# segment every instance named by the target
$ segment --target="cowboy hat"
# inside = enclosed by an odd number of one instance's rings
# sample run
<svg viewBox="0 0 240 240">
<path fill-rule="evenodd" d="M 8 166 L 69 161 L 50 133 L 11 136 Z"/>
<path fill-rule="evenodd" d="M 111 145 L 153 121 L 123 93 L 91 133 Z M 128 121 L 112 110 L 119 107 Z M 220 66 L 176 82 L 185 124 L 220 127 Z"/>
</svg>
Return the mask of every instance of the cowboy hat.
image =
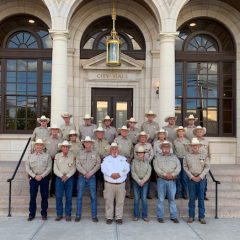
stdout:
<svg viewBox="0 0 240 240">
<path fill-rule="evenodd" d="M 151 110 L 147 113 L 145 113 L 145 117 L 149 116 L 150 115 L 154 115 L 152 116 L 156 117 L 156 114 Z"/>
<path fill-rule="evenodd" d="M 118 148 L 119 147 L 117 143 L 115 142 L 113 142 L 112 144 L 111 142 L 110 149 L 113 148 Z"/>
<path fill-rule="evenodd" d="M 67 118 L 67 117 L 71 118 L 72 116 L 73 115 L 68 112 L 65 112 L 61 114 L 62 119 L 63 118 Z"/>
<path fill-rule="evenodd" d="M 146 132 L 142 131 L 138 134 L 138 137 L 143 136 L 145 136 L 148 140 L 149 136 Z"/>
<path fill-rule="evenodd" d="M 89 115 L 91 114 L 85 114 L 84 119 L 83 117 L 84 120 L 91 119 L 92 121 L 93 117 Z"/>
<path fill-rule="evenodd" d="M 40 139 L 35 140 L 37 141 L 32 142 L 33 147 L 36 143 L 37 144 L 45 145 L 45 144 L 42 139 L 38 138 Z"/>
<path fill-rule="evenodd" d="M 165 140 L 162 144 L 161 142 L 161 148 L 164 146 L 169 146 L 171 149 L 171 143 L 169 141 Z"/>
<path fill-rule="evenodd" d="M 159 133 L 163 133 L 167 136 L 166 137 L 168 136 L 168 132 L 164 129 L 163 128 L 161 129 L 157 131 L 156 130 L 156 135 L 158 135 Z"/>
<path fill-rule="evenodd" d="M 48 124 L 50 121 L 50 119 L 49 118 L 45 118 L 47 117 L 43 115 L 39 118 L 37 118 L 37 122 L 41 123 L 39 122 L 43 121 L 47 121 Z"/>
<path fill-rule="evenodd" d="M 58 144 L 58 148 L 62 148 L 60 147 L 65 146 L 70 147 L 71 145 L 72 144 L 67 141 L 65 139 L 63 142 Z"/>
<path fill-rule="evenodd" d="M 197 121 L 198 119 L 199 118 L 195 118 L 193 114 L 190 114 L 189 116 L 185 118 L 185 121 L 192 120 Z"/>
<path fill-rule="evenodd" d="M 143 146 L 139 146 L 136 151 L 136 153 L 145 153 L 145 150 Z"/>
<path fill-rule="evenodd" d="M 93 132 L 105 132 L 105 128 L 104 130 L 102 126 L 97 127 L 99 128 L 93 130 Z"/>
<path fill-rule="evenodd" d="M 169 118 L 175 118 L 175 122 L 177 120 L 177 116 L 174 115 L 176 114 L 170 114 L 166 117 L 165 117 L 164 121 L 167 122 L 168 122 Z"/>
<path fill-rule="evenodd" d="M 132 116 L 128 121 L 127 119 L 128 124 L 130 122 L 134 123 L 138 123 L 137 122 Z"/>
<path fill-rule="evenodd" d="M 193 138 L 191 142 L 188 144 L 192 146 L 193 145 L 202 145 L 197 138 Z"/>
<path fill-rule="evenodd" d="M 48 128 L 49 130 L 54 129 L 61 129 L 55 124 L 54 124 L 49 127 Z"/>
<path fill-rule="evenodd" d="M 81 141 L 82 143 L 86 142 L 90 142 L 94 143 L 94 142 L 93 138 L 92 140 L 90 136 L 86 136 L 84 140 L 83 138 Z"/>
<path fill-rule="evenodd" d="M 68 136 L 73 135 L 77 135 L 78 137 L 78 133 L 74 130 L 73 129 L 69 131 L 71 132 L 68 133 Z"/>
<path fill-rule="evenodd" d="M 186 132 L 186 129 L 182 126 L 180 126 L 174 130 L 177 132 L 181 130 L 184 130 L 182 131 Z"/>
<path fill-rule="evenodd" d="M 125 126 L 120 127 L 122 128 L 118 128 L 118 132 L 121 132 L 119 131 L 124 130 L 129 131 L 129 129 Z"/>
<path fill-rule="evenodd" d="M 108 115 L 104 117 L 106 118 L 103 119 L 103 122 L 107 120 L 113 121 L 113 118 L 109 118 L 111 117 Z"/>
<path fill-rule="evenodd" d="M 203 135 L 207 134 L 206 133 L 206 128 L 201 126 L 197 126 L 197 127 L 193 129 L 193 134 L 196 135 L 196 131 L 200 129 L 201 130 L 203 131 Z"/>
</svg>

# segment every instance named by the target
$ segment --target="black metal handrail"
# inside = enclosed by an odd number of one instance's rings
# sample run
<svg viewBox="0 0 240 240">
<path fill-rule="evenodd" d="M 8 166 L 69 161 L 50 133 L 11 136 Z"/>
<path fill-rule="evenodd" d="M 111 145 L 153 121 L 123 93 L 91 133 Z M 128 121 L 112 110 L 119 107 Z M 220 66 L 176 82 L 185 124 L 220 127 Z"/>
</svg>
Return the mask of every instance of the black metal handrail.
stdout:
<svg viewBox="0 0 240 240">
<path fill-rule="evenodd" d="M 12 189 L 12 182 L 14 179 L 21 163 L 26 151 L 31 140 L 31 137 L 29 137 L 28 141 L 24 149 L 20 158 L 11 178 L 7 179 L 7 182 L 9 182 L 9 197 L 8 212 L 8 217 L 11 217 L 11 205 Z"/>
<path fill-rule="evenodd" d="M 214 183 L 215 181 L 215 219 L 218 219 L 218 185 L 222 183 L 221 182 L 215 179 L 215 178 L 211 170 L 209 170 L 209 174 L 211 177 L 213 181 Z"/>
</svg>

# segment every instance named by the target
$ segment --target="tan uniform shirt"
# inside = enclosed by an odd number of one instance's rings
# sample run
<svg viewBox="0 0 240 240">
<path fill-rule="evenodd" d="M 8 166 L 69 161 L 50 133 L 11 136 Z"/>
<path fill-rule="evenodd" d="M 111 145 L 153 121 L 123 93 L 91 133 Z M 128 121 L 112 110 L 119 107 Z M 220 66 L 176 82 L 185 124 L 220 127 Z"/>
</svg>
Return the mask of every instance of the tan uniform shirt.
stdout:
<svg viewBox="0 0 240 240">
<path fill-rule="evenodd" d="M 133 128 L 135 129 L 128 128 L 129 132 L 128 134 L 128 138 L 131 140 L 133 145 L 137 144 L 138 138 L 138 134 L 140 133 L 140 129 L 138 128 Z"/>
<path fill-rule="evenodd" d="M 61 126 L 60 128 L 63 140 L 69 140 L 68 137 L 70 131 L 72 130 L 76 130 L 76 128 L 74 124 L 72 123 L 68 124 L 70 125 L 64 125 L 66 124 L 61 125 Z"/>
<path fill-rule="evenodd" d="M 210 156 L 209 147 L 209 143 L 207 139 L 203 138 L 199 139 L 198 137 L 199 142 L 203 145 L 200 147 L 200 151 L 199 149 L 200 153 L 206 154 L 209 158 Z"/>
<path fill-rule="evenodd" d="M 96 138 L 95 137 L 94 130 L 95 129 L 97 128 L 96 124 L 92 124 L 88 126 L 86 125 L 80 125 L 79 129 L 79 133 L 80 139 L 83 139 L 81 140 L 85 139 L 86 136 L 88 136 L 92 139 Z"/>
<path fill-rule="evenodd" d="M 87 173 L 91 173 L 89 174 L 94 175 L 100 168 L 101 160 L 99 156 L 95 150 L 88 152 L 85 150 L 81 150 L 76 159 L 76 163 L 77 169 L 78 170 L 80 174 L 84 175 Z"/>
<path fill-rule="evenodd" d="M 190 143 L 188 139 L 186 138 L 182 139 L 178 138 L 174 140 L 174 154 L 179 158 L 184 158 L 188 153 L 187 151 L 188 147 L 189 142 Z"/>
<path fill-rule="evenodd" d="M 61 151 L 60 153 L 56 154 L 54 162 L 54 171 L 55 175 L 61 178 L 64 176 L 66 176 L 69 178 L 74 175 L 74 174 L 76 171 L 76 166 L 75 159 L 74 155 L 69 152 L 66 157 Z"/>
<path fill-rule="evenodd" d="M 131 140 L 127 137 L 125 138 L 121 136 L 119 136 L 113 141 L 116 142 L 119 146 L 119 154 L 126 157 L 128 160 L 128 161 L 132 159 L 133 157 L 133 145 Z"/>
<path fill-rule="evenodd" d="M 150 162 L 143 161 L 136 158 L 134 159 L 133 160 L 131 166 L 131 171 L 132 177 L 139 185 L 140 181 L 144 181 L 144 182 L 148 181 L 151 175 L 151 167 L 149 163 Z"/>
<path fill-rule="evenodd" d="M 45 142 L 47 142 L 45 141 L 49 138 L 50 134 L 50 133 L 47 127 L 46 128 L 39 126 L 41 127 L 36 127 L 33 132 L 31 139 L 32 141 L 36 141 L 38 139 L 42 139 L 44 143 Z"/>
<path fill-rule="evenodd" d="M 118 135 L 116 128 L 111 126 L 107 128 L 105 126 L 103 127 L 105 131 L 105 138 L 108 142 L 110 145 Z"/>
<path fill-rule="evenodd" d="M 183 163 L 183 167 L 186 173 L 189 177 L 190 179 L 194 176 L 200 176 L 201 179 L 203 179 L 209 171 L 210 170 L 210 166 L 209 159 L 206 154 L 202 154 L 198 153 L 200 154 L 188 154 L 185 159 L 184 157 Z"/>
<path fill-rule="evenodd" d="M 25 163 L 26 171 L 32 178 L 35 178 L 36 175 L 41 175 L 43 178 L 47 176 L 51 171 L 52 165 L 52 161 L 50 155 L 47 153 L 43 152 L 39 154 L 38 155 L 35 151 L 34 153 L 30 154 L 28 158 Z"/>
<path fill-rule="evenodd" d="M 98 154 L 100 156 L 101 160 L 109 154 L 110 146 L 107 140 L 103 139 L 102 140 L 98 139 L 96 139 L 94 143 L 94 149 Z"/>
<path fill-rule="evenodd" d="M 179 127 L 177 126 L 171 127 L 168 125 L 166 126 L 165 126 L 162 128 L 168 132 L 168 135 L 167 140 L 171 142 L 172 144 L 174 141 L 177 137 L 175 129 Z"/>
<path fill-rule="evenodd" d="M 83 147 L 82 143 L 78 140 L 75 142 L 70 142 L 71 144 L 70 151 L 76 158 L 77 156 L 81 149 L 82 151 Z"/>
<path fill-rule="evenodd" d="M 141 127 L 141 131 L 143 131 L 147 133 L 148 134 L 149 134 L 148 142 L 153 142 L 154 139 L 156 135 L 156 130 L 157 132 L 160 128 L 159 129 L 159 124 L 156 122 L 155 121 L 151 122 L 146 121 L 146 122 L 143 123 Z"/>
<path fill-rule="evenodd" d="M 137 158 L 137 154 L 136 152 L 140 146 L 144 147 L 145 151 L 145 158 L 144 156 L 145 161 L 151 162 L 154 156 L 152 145 L 150 143 L 146 143 L 142 144 L 143 143 L 137 143 L 134 148 L 134 157 Z"/>
<path fill-rule="evenodd" d="M 162 154 L 154 158 L 153 163 L 154 169 L 158 176 L 164 178 L 167 174 L 171 174 L 174 177 L 176 177 L 179 173 L 181 169 L 180 161 L 178 159 L 174 154 L 171 154 L 167 156 L 163 156 Z"/>
<path fill-rule="evenodd" d="M 58 144 L 62 142 L 62 138 L 60 137 L 56 137 L 56 138 L 51 135 L 50 136 L 47 140 L 46 143 L 46 152 L 52 157 L 50 158 L 54 158 L 55 156 L 58 152 L 59 151 Z"/>
<path fill-rule="evenodd" d="M 193 138 L 196 136 L 193 134 L 193 130 L 197 127 L 194 125 L 193 126 L 189 126 L 185 127 L 186 134 L 185 135 L 186 137 L 190 142 L 192 139 Z"/>
</svg>

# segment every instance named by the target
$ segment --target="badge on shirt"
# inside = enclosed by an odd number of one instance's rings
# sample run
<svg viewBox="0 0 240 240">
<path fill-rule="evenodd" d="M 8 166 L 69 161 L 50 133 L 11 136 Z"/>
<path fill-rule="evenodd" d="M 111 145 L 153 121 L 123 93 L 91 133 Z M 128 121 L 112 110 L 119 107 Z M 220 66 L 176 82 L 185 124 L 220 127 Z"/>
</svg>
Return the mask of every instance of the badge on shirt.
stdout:
<svg viewBox="0 0 240 240">
<path fill-rule="evenodd" d="M 68 163 L 68 167 L 72 167 L 73 165 L 73 163 Z"/>
</svg>

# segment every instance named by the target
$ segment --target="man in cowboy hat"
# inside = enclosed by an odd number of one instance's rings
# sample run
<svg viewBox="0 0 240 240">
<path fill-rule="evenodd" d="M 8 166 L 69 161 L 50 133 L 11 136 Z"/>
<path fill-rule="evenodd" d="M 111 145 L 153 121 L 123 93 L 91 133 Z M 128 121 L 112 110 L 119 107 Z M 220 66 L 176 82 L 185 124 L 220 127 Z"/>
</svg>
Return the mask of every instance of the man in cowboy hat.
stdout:
<svg viewBox="0 0 240 240">
<path fill-rule="evenodd" d="M 153 148 L 151 143 L 147 142 L 148 138 L 148 134 L 147 136 L 146 132 L 143 131 L 139 133 L 138 138 L 138 143 L 135 145 L 134 150 L 134 156 L 136 159 L 137 155 L 137 150 L 140 146 L 144 147 L 145 151 L 145 156 L 144 154 L 145 161 L 150 163 L 150 165 L 154 156 Z M 148 199 L 152 199 L 151 192 L 151 184 L 149 184 L 148 187 Z"/>
<path fill-rule="evenodd" d="M 40 126 L 35 128 L 32 135 L 31 139 L 32 141 L 36 141 L 38 139 L 42 139 L 44 143 L 49 138 L 50 134 L 50 133 L 47 126 L 50 121 L 50 119 L 45 117 L 44 115 L 42 116 L 40 117 L 42 118 L 37 118 L 37 122 L 41 125 Z"/>
<path fill-rule="evenodd" d="M 176 137 L 176 132 L 175 130 L 178 126 L 175 125 L 175 123 L 177 119 L 177 117 L 173 114 L 168 115 L 165 119 L 165 122 L 169 124 L 163 127 L 163 129 L 165 129 L 168 133 L 168 141 L 170 141 L 173 145 L 173 143 L 177 136 Z"/>
<path fill-rule="evenodd" d="M 123 156 L 119 155 L 119 149 L 117 143 L 113 142 L 110 147 L 110 155 L 106 157 L 101 165 L 101 170 L 104 175 L 105 185 L 104 189 L 105 209 L 106 223 L 111 224 L 113 220 L 114 214 L 115 216 L 117 224 L 122 224 L 123 210 L 124 203 L 125 197 L 125 182 L 128 174 L 130 170 L 130 166 L 127 162 L 127 159 Z M 115 207 L 115 215 L 114 213 L 114 202 L 116 203 Z"/>
<path fill-rule="evenodd" d="M 156 116 L 156 114 L 152 111 L 150 110 L 149 112 L 145 114 L 145 116 L 147 119 L 148 120 L 144 122 L 141 127 L 141 131 L 143 131 L 147 133 L 149 135 L 148 142 L 152 143 L 154 140 L 156 132 L 157 131 L 160 129 L 158 123 L 154 121 L 154 119 Z"/>
<path fill-rule="evenodd" d="M 88 136 L 86 136 L 84 140 L 81 141 L 83 142 L 85 149 L 81 150 L 77 157 L 76 162 L 77 169 L 79 174 L 78 181 L 78 187 L 77 204 L 77 208 L 75 221 L 78 222 L 80 221 L 82 213 L 82 200 L 85 189 L 85 186 L 88 186 L 90 193 L 91 205 L 91 209 L 92 221 L 94 222 L 98 222 L 97 213 L 97 205 L 96 182 L 96 178 L 95 174 L 100 168 L 101 161 L 99 156 L 95 150 L 93 150 L 93 146 L 94 140 L 93 140 Z"/>
<path fill-rule="evenodd" d="M 167 140 L 168 133 L 167 132 L 167 131 L 162 128 L 161 130 L 160 128 L 160 130 L 156 132 L 156 138 L 154 142 L 153 141 L 153 146 L 154 156 L 155 156 L 162 153 L 161 146 L 162 143 Z M 171 146 L 171 148 L 171 154 L 173 151 Z"/>
<path fill-rule="evenodd" d="M 185 171 L 190 179 L 188 189 L 189 187 L 189 205 L 188 203 L 189 211 L 189 216 L 188 223 L 192 223 L 194 221 L 195 215 L 195 201 L 197 196 L 198 202 L 198 207 L 199 209 L 198 214 L 198 218 L 201 224 L 206 224 L 205 217 L 205 211 L 204 196 L 206 181 L 206 175 L 209 171 L 210 167 L 210 164 L 208 156 L 204 153 L 200 153 L 200 148 L 202 144 L 201 144 L 197 138 L 193 138 L 190 144 L 192 152 L 192 153 L 188 154 L 184 159 L 184 163 L 183 166 Z"/>
<path fill-rule="evenodd" d="M 199 118 L 195 118 L 193 114 L 190 114 L 189 116 L 185 118 L 186 123 L 187 121 L 187 126 L 185 127 L 186 131 L 186 138 L 189 139 L 190 142 L 194 136 L 193 131 L 196 127 L 195 123 L 198 119 Z"/>
<path fill-rule="evenodd" d="M 37 139 L 33 144 L 33 148 L 34 150 L 32 154 L 31 153 L 25 163 L 26 169 L 26 171 L 29 176 L 30 193 L 29 214 L 28 221 L 32 221 L 35 217 L 36 213 L 36 200 L 39 186 L 40 186 L 41 200 L 42 198 L 41 205 L 41 212 L 42 218 L 43 220 L 47 220 L 48 199 L 49 191 L 49 178 L 48 176 L 51 171 L 52 162 L 49 154 L 43 151 L 44 147 L 44 143 L 42 139 Z"/>
<path fill-rule="evenodd" d="M 183 160 L 186 156 L 188 154 L 187 150 L 189 142 L 189 141 L 185 136 L 186 131 L 184 127 L 183 129 L 183 126 L 178 126 L 180 127 L 176 128 L 177 138 L 174 140 L 173 149 L 174 154 L 177 156 L 180 162 L 181 166 L 181 170 L 176 180 L 176 199 L 182 197 L 185 199 L 189 198 L 188 197 L 188 178 L 183 168 Z"/>
<path fill-rule="evenodd" d="M 73 183 L 74 181 L 73 176 L 76 171 L 75 156 L 69 152 L 69 150 L 71 145 L 68 141 L 64 140 L 63 142 L 59 144 L 59 147 L 61 151 L 60 153 L 56 154 L 54 162 L 54 172 L 56 176 L 56 212 L 57 216 L 54 221 L 60 221 L 63 217 L 63 205 L 62 201 L 64 194 L 66 199 L 65 204 L 65 217 L 66 221 L 71 221 L 72 205 L 72 201 Z"/>
<path fill-rule="evenodd" d="M 118 129 L 118 130 L 120 133 L 120 135 L 113 141 L 116 142 L 118 144 L 119 148 L 119 154 L 127 158 L 128 163 L 131 164 L 131 161 L 133 157 L 133 146 L 132 142 L 128 137 L 128 133 L 129 131 L 127 127 L 125 126 L 121 126 L 123 127 Z M 126 197 L 128 198 L 132 198 L 131 193 L 130 195 L 131 189 L 131 182 L 130 175 L 128 175 L 126 182 Z"/>
<path fill-rule="evenodd" d="M 59 151 L 58 144 L 62 142 L 63 141 L 59 133 L 60 128 L 56 125 L 51 125 L 51 127 L 49 127 L 50 131 L 50 137 L 47 139 L 46 144 L 46 151 L 50 156 L 52 160 L 51 180 L 50 189 L 50 196 L 52 196 L 52 198 L 55 194 L 55 181 L 56 177 L 53 171 L 54 161 L 55 156 L 58 152 Z"/>
<path fill-rule="evenodd" d="M 96 124 L 94 124 L 92 123 L 93 117 L 90 116 L 90 114 L 85 114 L 84 119 L 83 117 L 84 123 L 84 124 L 79 126 L 79 135 L 81 140 L 85 139 L 87 135 L 88 136 L 91 138 L 94 138 L 94 129 L 98 128 L 97 127 Z"/>
<path fill-rule="evenodd" d="M 110 145 L 118 135 L 117 131 L 115 127 L 111 126 L 111 124 L 113 120 L 113 118 L 109 118 L 111 117 L 107 115 L 103 120 L 103 127 L 105 131 L 105 138 L 108 142 Z"/>
<path fill-rule="evenodd" d="M 140 129 L 136 127 L 137 122 L 132 116 L 128 121 L 127 119 L 128 129 L 129 130 L 128 135 L 129 139 L 131 140 L 133 145 L 137 144 L 138 138 L 138 134 L 140 133 Z"/>
<path fill-rule="evenodd" d="M 162 150 L 162 154 L 158 155 L 154 158 L 153 163 L 154 169 L 157 175 L 157 189 L 158 195 L 157 212 L 157 216 L 159 223 L 164 223 L 164 200 L 167 195 L 168 199 L 170 215 L 170 219 L 175 223 L 179 223 L 177 216 L 177 211 L 175 199 L 176 189 L 176 184 L 175 180 L 181 169 L 180 163 L 178 159 L 175 155 L 171 154 L 170 151 L 171 145 L 169 141 L 164 141 L 161 146 Z"/>
<path fill-rule="evenodd" d="M 198 140 L 201 144 L 199 152 L 202 153 L 206 155 L 210 158 L 209 144 L 208 140 L 204 137 L 206 133 L 206 129 L 205 127 L 197 126 L 198 127 L 194 128 L 193 133 L 194 135 Z M 206 182 L 204 198 L 205 200 L 209 200 L 207 196 L 206 197 L 207 191 L 207 178 L 205 182 Z"/>
<path fill-rule="evenodd" d="M 61 114 L 61 116 L 63 119 L 64 120 L 64 124 L 60 126 L 61 131 L 62 135 L 62 137 L 64 140 L 68 140 L 68 135 L 71 130 L 76 130 L 76 128 L 74 124 L 70 122 L 71 117 L 72 119 L 72 114 L 69 113 L 69 112 L 65 112 Z"/>
<path fill-rule="evenodd" d="M 148 162 L 144 160 L 145 151 L 144 147 L 140 146 L 136 151 L 137 155 L 137 157 L 133 159 L 131 166 L 131 172 L 133 180 L 134 200 L 134 219 L 132 220 L 136 221 L 139 219 L 140 215 L 139 207 L 140 199 L 141 197 L 142 205 L 142 216 L 143 220 L 147 222 L 149 221 L 148 216 L 148 211 L 147 196 L 149 180 L 151 175 L 151 166 Z"/>
</svg>

